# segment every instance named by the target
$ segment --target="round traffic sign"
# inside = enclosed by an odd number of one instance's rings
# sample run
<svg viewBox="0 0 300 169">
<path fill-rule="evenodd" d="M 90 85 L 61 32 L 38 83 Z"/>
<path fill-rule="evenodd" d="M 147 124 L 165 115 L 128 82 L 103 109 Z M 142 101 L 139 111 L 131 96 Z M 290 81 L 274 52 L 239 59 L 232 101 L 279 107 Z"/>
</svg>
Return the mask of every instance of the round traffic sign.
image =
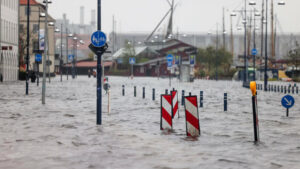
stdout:
<svg viewBox="0 0 300 169">
<path fill-rule="evenodd" d="M 41 62 L 42 60 L 42 55 L 40 54 L 36 54 L 35 57 L 35 61 L 37 62 Z"/>
<path fill-rule="evenodd" d="M 257 55 L 257 49 L 255 48 L 254 49 L 253 48 L 251 52 L 252 54 L 253 55 Z"/>
<path fill-rule="evenodd" d="M 93 33 L 91 37 L 91 42 L 93 45 L 93 46 L 97 47 L 101 47 L 105 45 L 107 38 L 105 34 L 101 31 L 97 31 Z"/>
<path fill-rule="evenodd" d="M 288 109 L 294 106 L 295 102 L 294 98 L 290 95 L 287 95 L 283 97 L 281 101 L 282 106 Z"/>
</svg>

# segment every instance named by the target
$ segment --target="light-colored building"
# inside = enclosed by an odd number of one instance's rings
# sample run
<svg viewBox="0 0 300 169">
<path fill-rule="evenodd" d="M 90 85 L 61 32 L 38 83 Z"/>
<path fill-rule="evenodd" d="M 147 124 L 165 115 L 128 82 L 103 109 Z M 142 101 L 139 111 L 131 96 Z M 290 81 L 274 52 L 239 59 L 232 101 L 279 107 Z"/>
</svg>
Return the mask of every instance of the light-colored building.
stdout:
<svg viewBox="0 0 300 169">
<path fill-rule="evenodd" d="M 18 38 L 19 4 L 19 0 L 0 0 L 0 21 L 1 19 L 0 26 L 1 30 L 0 39 L 0 53 L 1 51 L 0 60 L 0 82 L 3 81 L 14 81 L 18 80 L 18 69 L 19 71 L 18 62 L 18 53 L 19 55 L 18 48 Z"/>
<path fill-rule="evenodd" d="M 38 39 L 44 39 L 45 25 L 45 18 L 39 14 L 45 13 L 45 5 L 40 3 L 35 0 L 30 0 L 30 49 L 29 47 L 30 61 L 29 70 L 36 70 L 37 67 L 35 61 L 35 55 L 40 52 L 44 56 L 43 44 L 43 40 Z M 26 46 L 27 30 L 27 0 L 20 0 L 20 51 L 20 57 L 23 57 L 24 61 L 26 61 Z M 47 70 L 46 74 L 50 71 L 51 76 L 55 75 L 54 74 L 55 51 L 54 44 L 54 39 L 55 25 L 49 25 L 49 23 L 55 23 L 55 21 L 48 13 L 48 56 L 46 60 L 50 60 L 51 65 L 45 69 Z M 43 72 L 43 62 L 39 66 L 39 72 Z"/>
</svg>

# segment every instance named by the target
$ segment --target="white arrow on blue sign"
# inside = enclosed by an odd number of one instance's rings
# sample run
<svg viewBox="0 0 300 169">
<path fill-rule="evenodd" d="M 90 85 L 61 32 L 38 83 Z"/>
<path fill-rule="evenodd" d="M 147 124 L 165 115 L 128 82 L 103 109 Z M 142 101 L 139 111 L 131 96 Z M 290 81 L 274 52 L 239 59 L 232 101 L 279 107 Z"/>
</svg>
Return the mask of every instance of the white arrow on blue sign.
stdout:
<svg viewBox="0 0 300 169">
<path fill-rule="evenodd" d="M 170 55 L 167 55 L 166 60 L 167 58 L 167 65 L 168 67 L 172 67 L 173 66 L 173 62 L 174 56 L 172 54 L 168 54 Z"/>
<path fill-rule="evenodd" d="M 41 62 L 42 60 L 42 55 L 40 54 L 36 54 L 35 57 L 35 61 L 37 62 Z"/>
<path fill-rule="evenodd" d="M 295 103 L 295 102 L 294 98 L 290 95 L 287 95 L 283 97 L 281 101 L 282 106 L 288 109 L 293 107 Z"/>
<path fill-rule="evenodd" d="M 71 54 L 69 55 L 68 56 L 68 60 L 72 60 L 74 57 L 75 56 Z"/>
<path fill-rule="evenodd" d="M 253 48 L 251 52 L 252 54 L 253 55 L 257 55 L 257 49 L 255 48 L 254 49 Z"/>
<path fill-rule="evenodd" d="M 135 58 L 129 58 L 129 63 L 133 65 L 133 64 L 137 63 L 136 62 Z"/>
<path fill-rule="evenodd" d="M 107 38 L 105 34 L 101 31 L 97 31 L 93 33 L 91 37 L 91 42 L 93 45 L 93 46 L 97 47 L 101 47 L 105 45 Z"/>
</svg>

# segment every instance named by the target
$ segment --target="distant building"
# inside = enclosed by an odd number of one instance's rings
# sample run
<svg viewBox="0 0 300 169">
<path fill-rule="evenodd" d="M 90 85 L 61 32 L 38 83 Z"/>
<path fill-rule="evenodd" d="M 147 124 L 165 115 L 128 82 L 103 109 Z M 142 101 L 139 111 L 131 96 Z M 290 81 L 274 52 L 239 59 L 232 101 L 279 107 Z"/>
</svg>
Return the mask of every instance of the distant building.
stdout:
<svg viewBox="0 0 300 169">
<path fill-rule="evenodd" d="M 19 0 L 1 0 L 0 3 L 0 26 L 1 30 L 0 39 L 0 50 L 1 54 L 0 57 L 0 82 L 3 81 L 14 81 L 18 80 L 18 73 L 19 69 L 18 62 L 19 55 L 18 54 L 19 49 L 18 46 L 18 38 L 19 16 Z"/>
<path fill-rule="evenodd" d="M 35 56 L 38 52 L 44 55 L 44 45 L 40 39 L 44 39 L 45 35 L 45 17 L 41 17 L 39 13 L 45 13 L 45 5 L 37 2 L 36 0 L 30 0 L 30 37 L 30 43 L 29 56 L 30 54 L 29 70 L 37 70 L 37 65 L 35 62 Z M 26 54 L 27 22 L 27 0 L 20 0 L 20 28 L 19 26 L 20 34 L 20 56 L 22 60 L 25 60 Z M 46 69 L 53 77 L 54 73 L 55 52 L 54 43 L 54 37 L 55 25 L 49 25 L 50 22 L 55 23 L 55 21 L 48 13 L 48 58 L 46 59 L 51 65 Z M 43 73 L 43 62 L 39 66 L 39 71 Z M 43 61 L 44 63 L 44 58 Z"/>
</svg>

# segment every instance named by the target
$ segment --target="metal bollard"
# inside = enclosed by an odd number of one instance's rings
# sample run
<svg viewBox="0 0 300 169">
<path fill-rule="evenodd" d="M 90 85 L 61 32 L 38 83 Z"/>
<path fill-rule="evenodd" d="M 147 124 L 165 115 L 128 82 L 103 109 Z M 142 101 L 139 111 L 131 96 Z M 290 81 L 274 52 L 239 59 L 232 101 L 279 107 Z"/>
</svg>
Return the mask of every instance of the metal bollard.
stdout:
<svg viewBox="0 0 300 169">
<path fill-rule="evenodd" d="M 203 106 L 203 91 L 200 91 L 200 108 L 204 107 Z"/>
<path fill-rule="evenodd" d="M 292 88 L 292 94 L 296 93 L 295 92 L 295 88 L 293 86 Z"/>
<path fill-rule="evenodd" d="M 193 93 L 189 92 L 189 96 L 192 96 L 192 94 Z"/>
<path fill-rule="evenodd" d="M 143 87 L 143 99 L 145 99 L 145 87 Z"/>
<path fill-rule="evenodd" d="M 284 94 L 288 93 L 287 92 L 287 89 L 285 85 L 284 87 Z"/>
<path fill-rule="evenodd" d="M 165 92 L 165 94 L 168 94 L 168 89 L 166 89 Z"/>
<path fill-rule="evenodd" d="M 152 91 L 153 91 L 152 95 L 152 99 L 154 102 L 155 98 L 155 88 L 153 88 Z"/>
<path fill-rule="evenodd" d="M 288 90 L 289 95 L 291 91 L 290 92 L 291 86 L 290 87 L 289 85 Z"/>
<path fill-rule="evenodd" d="M 224 110 L 226 113 L 227 109 L 227 93 L 224 93 Z"/>
<path fill-rule="evenodd" d="M 275 94 L 277 92 L 277 88 L 275 84 L 274 89 Z"/>
<path fill-rule="evenodd" d="M 296 92 L 298 95 L 299 90 L 298 85 L 296 88 Z"/>
<path fill-rule="evenodd" d="M 136 86 L 134 86 L 134 97 L 136 97 Z"/>
<path fill-rule="evenodd" d="M 283 93 L 283 86 L 281 86 L 281 93 Z"/>
<path fill-rule="evenodd" d="M 182 92 L 182 97 L 181 104 L 183 107 L 184 103 L 185 91 L 183 89 Z"/>
<path fill-rule="evenodd" d="M 122 96 L 125 96 L 125 87 L 126 86 L 122 85 Z"/>
</svg>

